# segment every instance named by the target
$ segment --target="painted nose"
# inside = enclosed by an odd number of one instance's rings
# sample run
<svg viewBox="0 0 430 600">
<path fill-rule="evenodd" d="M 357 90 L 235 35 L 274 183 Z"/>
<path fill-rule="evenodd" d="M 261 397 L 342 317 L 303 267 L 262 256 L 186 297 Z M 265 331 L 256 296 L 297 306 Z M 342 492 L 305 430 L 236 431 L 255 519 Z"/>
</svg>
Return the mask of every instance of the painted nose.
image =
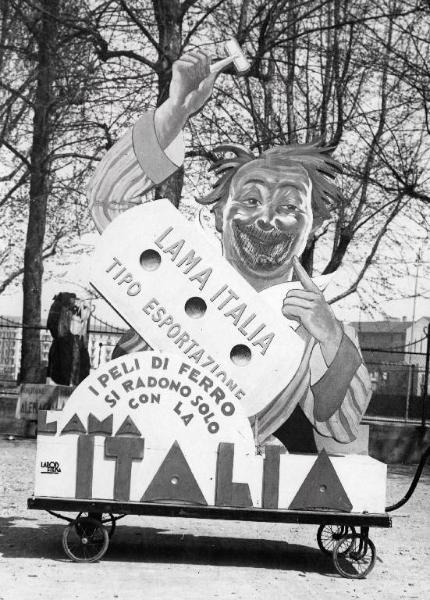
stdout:
<svg viewBox="0 0 430 600">
<path fill-rule="evenodd" d="M 266 205 L 261 212 L 257 218 L 256 223 L 259 228 L 263 231 L 269 231 L 274 228 L 273 219 L 274 214 L 272 209 L 271 209 L 270 205 Z"/>
<path fill-rule="evenodd" d="M 256 224 L 257 222 L 257 226 L 263 231 L 269 231 L 273 229 L 273 226 L 268 219 L 258 218 Z"/>
</svg>

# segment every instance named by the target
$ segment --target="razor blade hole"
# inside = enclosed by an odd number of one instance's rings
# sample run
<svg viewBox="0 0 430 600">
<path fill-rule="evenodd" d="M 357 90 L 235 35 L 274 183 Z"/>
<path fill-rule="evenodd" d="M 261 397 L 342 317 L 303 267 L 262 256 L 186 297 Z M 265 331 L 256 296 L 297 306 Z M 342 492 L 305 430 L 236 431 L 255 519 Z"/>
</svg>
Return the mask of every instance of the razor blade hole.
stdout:
<svg viewBox="0 0 430 600">
<path fill-rule="evenodd" d="M 192 297 L 186 301 L 185 306 L 185 311 L 187 315 L 191 318 L 197 319 L 203 317 L 206 312 L 207 308 L 206 302 L 202 298 L 198 297 Z"/>
<path fill-rule="evenodd" d="M 234 346 L 231 350 L 230 354 L 230 358 L 235 365 L 239 366 L 245 366 L 250 362 L 251 358 L 251 350 L 247 346 L 242 344 L 239 344 Z"/>
<path fill-rule="evenodd" d="M 157 270 L 161 262 L 161 258 L 160 254 L 156 251 L 152 249 L 148 249 L 143 252 L 140 256 L 140 263 L 143 268 L 148 271 L 152 271 Z"/>
</svg>

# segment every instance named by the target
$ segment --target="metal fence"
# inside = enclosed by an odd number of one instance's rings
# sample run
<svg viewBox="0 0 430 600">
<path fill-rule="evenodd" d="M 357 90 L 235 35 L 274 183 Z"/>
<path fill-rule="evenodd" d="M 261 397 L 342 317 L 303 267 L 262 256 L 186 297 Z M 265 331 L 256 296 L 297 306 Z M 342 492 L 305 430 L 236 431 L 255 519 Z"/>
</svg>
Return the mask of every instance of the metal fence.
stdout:
<svg viewBox="0 0 430 600">
<path fill-rule="evenodd" d="M 430 333 L 428 327 L 424 331 L 424 337 L 410 342 L 402 347 L 384 348 L 362 348 L 364 360 L 368 368 L 372 382 L 373 394 L 366 415 L 371 418 L 380 418 L 410 422 L 420 422 L 423 426 L 430 418 L 429 385 Z"/>
<path fill-rule="evenodd" d="M 430 404 L 428 400 L 428 395 L 424 393 L 425 368 L 415 364 L 401 364 L 397 363 L 365 361 L 371 376 L 373 394 L 366 415 L 370 417 L 374 417 L 406 421 L 425 421 L 430 419 Z"/>
<path fill-rule="evenodd" d="M 371 377 L 373 394 L 365 416 L 369 419 L 381 419 L 425 424 L 430 420 L 429 383 L 429 336 L 427 332 L 425 351 L 418 352 L 410 350 L 412 343 L 402 349 L 362 348 L 363 356 Z M 0 316 L 0 387 L 12 387 L 17 384 L 19 368 L 23 325 L 16 320 Z M 113 349 L 125 329 L 114 326 L 92 315 L 90 319 L 88 349 L 92 368 L 96 368 L 101 364 L 110 360 Z M 41 353 L 43 365 L 47 366 L 49 349 L 52 341 L 51 335 L 44 324 L 40 328 Z"/>
<path fill-rule="evenodd" d="M 0 386 L 11 386 L 16 385 L 19 375 L 19 368 L 21 357 L 22 330 L 27 326 L 16 319 L 0 316 Z M 114 326 L 92 314 L 89 321 L 88 334 L 88 350 L 90 358 L 91 367 L 96 368 L 102 363 L 109 361 L 113 350 L 120 337 L 126 330 L 120 327 Z M 40 331 L 39 340 L 42 369 L 47 368 L 49 351 L 52 341 L 52 336 L 44 323 L 39 327 L 30 327 Z"/>
</svg>

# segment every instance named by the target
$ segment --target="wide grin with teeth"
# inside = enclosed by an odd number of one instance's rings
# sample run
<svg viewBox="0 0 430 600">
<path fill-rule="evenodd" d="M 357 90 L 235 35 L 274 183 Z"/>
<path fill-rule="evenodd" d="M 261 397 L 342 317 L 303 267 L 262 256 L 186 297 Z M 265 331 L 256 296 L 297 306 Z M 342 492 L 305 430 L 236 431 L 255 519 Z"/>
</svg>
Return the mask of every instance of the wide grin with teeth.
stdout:
<svg viewBox="0 0 430 600">
<path fill-rule="evenodd" d="M 234 235 L 234 240 L 237 252 L 249 268 L 256 270 L 272 271 L 278 268 L 285 262 L 295 236 L 286 234 L 276 229 L 265 231 L 253 224 L 246 225 L 236 221 L 232 223 L 232 228 Z"/>
</svg>

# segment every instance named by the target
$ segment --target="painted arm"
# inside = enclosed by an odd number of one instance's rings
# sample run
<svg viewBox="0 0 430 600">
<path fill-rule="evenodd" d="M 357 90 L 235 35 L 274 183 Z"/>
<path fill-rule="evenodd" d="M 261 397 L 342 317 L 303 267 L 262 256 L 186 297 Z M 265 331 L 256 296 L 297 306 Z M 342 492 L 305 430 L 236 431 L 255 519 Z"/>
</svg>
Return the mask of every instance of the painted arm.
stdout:
<svg viewBox="0 0 430 600">
<path fill-rule="evenodd" d="M 370 378 L 360 352 L 357 335 L 352 327 L 344 326 L 342 339 L 338 351 L 331 364 L 327 368 L 320 346 L 316 344 L 311 355 L 309 368 L 310 372 L 309 388 L 299 404 L 308 418 L 320 434 L 331 437 L 341 442 L 349 442 L 356 438 L 358 427 L 362 417 L 368 406 L 372 393 Z"/>
<path fill-rule="evenodd" d="M 99 233 L 120 213 L 142 202 L 142 198 L 153 186 L 161 183 L 171 175 L 182 165 L 184 158 L 184 145 L 182 135 L 182 130 L 188 118 L 202 108 L 210 96 L 217 73 L 210 73 L 210 59 L 200 51 L 184 56 L 173 64 L 172 79 L 169 90 L 169 98 L 156 110 L 144 114 L 136 123 L 107 153 L 98 165 L 89 183 L 88 195 L 90 211 Z"/>
<path fill-rule="evenodd" d="M 264 443 L 268 436 L 276 431 L 288 420 L 296 406 L 300 405 L 309 420 L 320 434 L 332 437 L 341 442 L 348 442 L 355 439 L 360 421 L 368 405 L 371 395 L 370 379 L 360 353 L 357 337 L 353 329 L 343 326 L 336 318 L 321 292 L 305 271 L 295 257 L 293 263 L 297 278 L 302 284 L 303 290 L 293 289 L 288 292 L 284 300 L 282 311 L 287 318 L 296 320 L 301 324 L 296 331 L 305 339 L 305 349 L 300 366 L 294 377 L 285 390 L 270 403 L 258 416 L 258 432 L 260 443 Z"/>
<path fill-rule="evenodd" d="M 150 191 L 153 186 L 163 181 L 173 173 L 182 164 L 184 155 L 184 145 L 180 135 L 163 151 L 157 139 L 154 123 L 154 112 L 148 112 L 111 148 L 99 163 L 89 183 L 88 192 L 89 208 L 97 229 L 101 233 L 114 218 L 124 211 L 144 201 L 144 195 Z"/>
<path fill-rule="evenodd" d="M 360 421 L 367 407 L 371 397 L 371 389 L 370 378 L 361 356 L 355 331 L 352 327 L 343 326 L 341 342 L 333 360 L 328 367 L 321 345 L 302 326 L 297 331 L 305 340 L 305 350 L 300 366 L 294 377 L 285 390 L 279 395 L 257 415 L 257 427 L 259 443 L 263 443 L 287 421 L 297 405 L 301 407 L 310 422 L 321 435 L 331 437 L 340 442 L 346 443 L 355 439 Z"/>
<path fill-rule="evenodd" d="M 283 312 L 287 317 L 297 319 L 303 328 L 316 342 L 309 357 L 310 369 L 309 387 L 302 397 L 300 403 L 306 415 L 319 432 L 333 437 L 339 441 L 349 441 L 355 438 L 358 425 L 370 399 L 370 381 L 360 353 L 354 332 L 348 334 L 337 319 L 321 292 L 303 268 L 295 256 L 293 262 L 295 274 L 303 286 L 303 290 L 290 290 L 284 301 Z"/>
</svg>

